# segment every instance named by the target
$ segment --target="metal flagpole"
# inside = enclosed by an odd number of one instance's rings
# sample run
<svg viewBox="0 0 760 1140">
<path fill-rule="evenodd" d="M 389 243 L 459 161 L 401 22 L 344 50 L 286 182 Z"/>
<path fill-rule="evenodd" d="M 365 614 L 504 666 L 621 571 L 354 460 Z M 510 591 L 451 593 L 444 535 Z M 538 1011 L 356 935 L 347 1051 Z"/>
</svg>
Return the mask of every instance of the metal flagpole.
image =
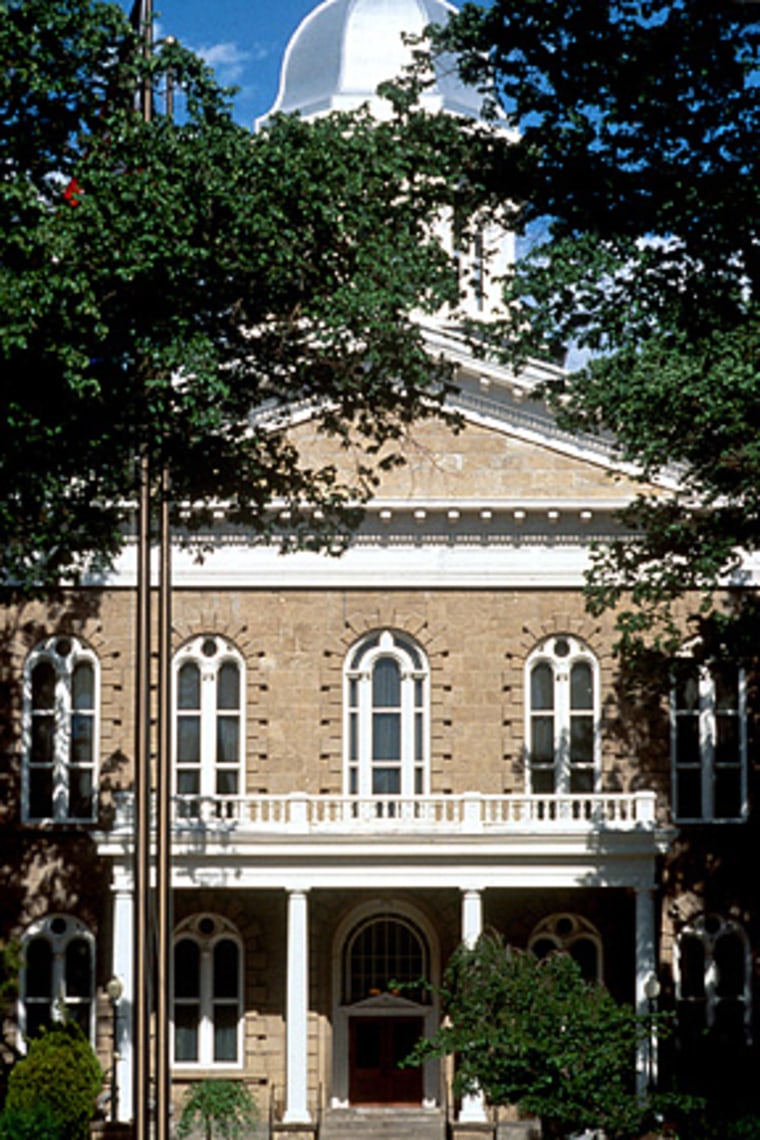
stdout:
<svg viewBox="0 0 760 1140">
<path fill-rule="evenodd" d="M 151 470 L 148 441 L 141 443 L 139 459 L 139 499 L 138 522 L 136 667 L 135 675 L 134 872 L 134 1040 L 135 1058 L 134 1081 L 134 1116 L 136 1140 L 149 1140 L 150 1124 L 150 1006 L 151 970 L 149 905 L 150 895 L 150 802 L 151 793 L 150 744 L 151 577 L 150 572 L 151 524 Z M 139 14 L 144 54 L 149 57 L 152 48 L 152 0 L 139 0 Z M 150 122 L 152 115 L 152 91 L 150 78 L 147 74 L 140 93 L 141 112 L 145 123 Z"/>
<path fill-rule="evenodd" d="M 171 1105 L 171 1080 L 169 1051 L 171 943 L 171 728 L 171 586 L 170 481 L 168 465 L 164 457 L 161 478 L 160 528 L 159 633 L 158 655 L 159 659 L 157 793 L 156 876 L 157 928 L 156 1049 L 156 1140 L 168 1140 Z"/>
</svg>

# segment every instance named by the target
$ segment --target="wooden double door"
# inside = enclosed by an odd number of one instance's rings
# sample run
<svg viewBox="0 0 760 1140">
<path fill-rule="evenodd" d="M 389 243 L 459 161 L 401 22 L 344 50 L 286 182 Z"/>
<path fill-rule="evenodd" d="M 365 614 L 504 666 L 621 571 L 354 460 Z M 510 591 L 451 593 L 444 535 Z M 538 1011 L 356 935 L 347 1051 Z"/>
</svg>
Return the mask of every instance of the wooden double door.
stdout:
<svg viewBox="0 0 760 1140">
<path fill-rule="evenodd" d="M 407 1057 L 423 1033 L 423 1017 L 393 1016 L 358 1016 L 349 1019 L 349 1099 L 352 1104 L 365 1105 L 421 1104 L 423 1091 L 421 1067 L 400 1068 L 399 1063 Z"/>
</svg>

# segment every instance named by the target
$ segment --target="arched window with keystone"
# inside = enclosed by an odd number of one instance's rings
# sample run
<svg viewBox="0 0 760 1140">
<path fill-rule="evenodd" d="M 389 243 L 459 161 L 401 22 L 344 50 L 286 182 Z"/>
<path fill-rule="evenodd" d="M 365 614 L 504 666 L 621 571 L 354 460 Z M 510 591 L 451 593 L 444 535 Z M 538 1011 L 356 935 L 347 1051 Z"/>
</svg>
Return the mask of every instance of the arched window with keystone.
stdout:
<svg viewBox="0 0 760 1140">
<path fill-rule="evenodd" d="M 174 657 L 173 704 L 175 793 L 179 799 L 179 813 L 185 817 L 195 818 L 203 814 L 223 818 L 236 816 L 238 798 L 242 793 L 242 776 L 244 737 L 244 666 L 242 656 L 233 644 L 219 635 L 202 635 L 185 644 Z"/>
<path fill-rule="evenodd" d="M 429 793 L 429 666 L 423 651 L 412 638 L 405 634 L 386 629 L 366 635 L 349 651 L 345 666 L 345 791 L 347 795 L 363 797 L 411 797 Z"/>
<path fill-rule="evenodd" d="M 96 655 L 76 637 L 54 636 L 39 645 L 29 654 L 24 668 L 23 696 L 22 817 L 29 822 L 92 822 L 96 816 L 97 763 L 99 730 L 99 670 Z"/>
<path fill-rule="evenodd" d="M 570 635 L 558 634 L 545 639 L 531 653 L 526 664 L 526 689 L 528 696 L 526 712 L 527 770 L 528 791 L 541 794 L 566 793 L 591 793 L 599 790 L 601 774 L 601 753 L 599 729 L 599 668 L 597 658 L 582 641 Z"/>
</svg>

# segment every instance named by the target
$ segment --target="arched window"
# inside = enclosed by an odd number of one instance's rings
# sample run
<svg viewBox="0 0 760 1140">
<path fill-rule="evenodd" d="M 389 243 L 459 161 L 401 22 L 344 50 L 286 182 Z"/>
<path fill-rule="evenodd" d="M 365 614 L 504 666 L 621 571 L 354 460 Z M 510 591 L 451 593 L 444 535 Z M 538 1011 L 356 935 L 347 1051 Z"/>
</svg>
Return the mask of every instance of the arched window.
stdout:
<svg viewBox="0 0 760 1140">
<path fill-rule="evenodd" d="M 173 999 L 173 1052 L 175 1062 L 180 1065 L 202 1065 L 237 1066 L 242 1063 L 242 996 L 243 958 L 241 941 L 233 925 L 217 915 L 203 914 L 186 919 L 177 929 L 174 940 Z"/>
<path fill-rule="evenodd" d="M 345 790 L 348 795 L 385 797 L 422 795 L 429 792 L 429 673 L 426 659 L 422 651 L 410 637 L 396 632 L 385 630 L 368 635 L 349 653 L 345 670 Z"/>
<path fill-rule="evenodd" d="M 536 793 L 586 793 L 598 790 L 600 778 L 599 705 L 598 662 L 589 649 L 575 637 L 555 634 L 537 646 L 528 659 L 526 670 L 526 687 L 528 695 L 526 734 L 528 745 L 528 791 Z"/>
<path fill-rule="evenodd" d="M 712 663 L 709 667 L 684 658 L 674 667 L 671 691 L 671 741 L 674 818 L 684 821 L 739 820 L 747 815 L 747 754 L 746 691 L 744 671 L 733 662 Z"/>
<path fill-rule="evenodd" d="M 95 948 L 94 938 L 85 924 L 69 915 L 55 914 L 33 924 L 22 937 L 22 966 L 20 982 L 19 1028 L 23 1039 L 35 1037 L 41 1029 L 66 1016 L 76 1021 L 90 1041 L 94 1041 L 94 1004 Z"/>
<path fill-rule="evenodd" d="M 244 714 L 243 710 L 244 672 L 242 657 L 234 646 L 221 637 L 204 635 L 188 643 L 176 654 L 174 664 L 174 725 L 175 791 L 181 799 L 181 813 L 190 817 L 201 815 L 201 800 L 213 801 L 212 814 L 220 817 L 236 815 L 234 801 L 241 793 L 244 738 Z"/>
<path fill-rule="evenodd" d="M 601 982 L 603 977 L 602 954 L 602 944 L 598 930 L 587 920 L 581 916 L 563 913 L 549 916 L 535 928 L 528 942 L 528 947 L 537 957 L 542 958 L 555 951 L 561 951 L 569 954 L 577 963 L 585 980 Z"/>
<path fill-rule="evenodd" d="M 678 937 L 674 967 L 680 1036 L 699 1039 L 707 1029 L 726 1043 L 750 1042 L 751 1014 L 751 955 L 746 932 L 738 922 L 712 914 L 698 917 L 684 927 Z"/>
<path fill-rule="evenodd" d="M 406 918 L 382 916 L 366 920 L 353 930 L 346 941 L 344 950 L 343 989 L 343 1003 L 351 1004 L 389 992 L 391 983 L 413 983 L 430 977 L 429 951 L 424 937 L 415 924 Z M 429 1002 L 429 993 L 421 988 L 404 989 L 403 996 L 409 1000 Z"/>
<path fill-rule="evenodd" d="M 26 821 L 84 822 L 95 820 L 96 809 L 99 685 L 98 663 L 95 655 L 76 638 L 59 636 L 50 638 L 32 651 L 27 660 L 24 673 L 24 717 L 22 785 L 22 815 Z"/>
</svg>

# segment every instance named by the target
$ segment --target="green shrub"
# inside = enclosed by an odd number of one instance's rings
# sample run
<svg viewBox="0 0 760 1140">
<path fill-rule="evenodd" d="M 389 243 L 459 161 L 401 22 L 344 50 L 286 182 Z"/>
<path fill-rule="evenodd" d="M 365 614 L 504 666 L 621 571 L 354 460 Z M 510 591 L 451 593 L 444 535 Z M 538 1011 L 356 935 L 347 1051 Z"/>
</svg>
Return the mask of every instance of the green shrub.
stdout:
<svg viewBox="0 0 760 1140">
<path fill-rule="evenodd" d="M 45 1102 L 26 1109 L 6 1109 L 0 1116 L 0 1140 L 62 1140 L 62 1127 L 49 1106 Z"/>
<path fill-rule="evenodd" d="M 6 1108 L 10 1113 L 27 1114 L 42 1106 L 48 1107 L 59 1129 L 55 1140 L 86 1140 L 89 1123 L 93 1115 L 96 1098 L 102 1088 L 103 1072 L 89 1043 L 79 1027 L 74 1022 L 68 1021 L 51 1027 L 30 1042 L 27 1055 L 15 1064 L 9 1078 Z"/>
<path fill-rule="evenodd" d="M 178 1137 L 187 1137 L 197 1125 L 202 1128 L 206 1140 L 212 1140 L 215 1134 L 226 1140 L 237 1140 L 258 1121 L 258 1107 L 248 1088 L 241 1081 L 220 1079 L 206 1079 L 191 1086 L 186 1093 L 177 1130 Z"/>
</svg>

